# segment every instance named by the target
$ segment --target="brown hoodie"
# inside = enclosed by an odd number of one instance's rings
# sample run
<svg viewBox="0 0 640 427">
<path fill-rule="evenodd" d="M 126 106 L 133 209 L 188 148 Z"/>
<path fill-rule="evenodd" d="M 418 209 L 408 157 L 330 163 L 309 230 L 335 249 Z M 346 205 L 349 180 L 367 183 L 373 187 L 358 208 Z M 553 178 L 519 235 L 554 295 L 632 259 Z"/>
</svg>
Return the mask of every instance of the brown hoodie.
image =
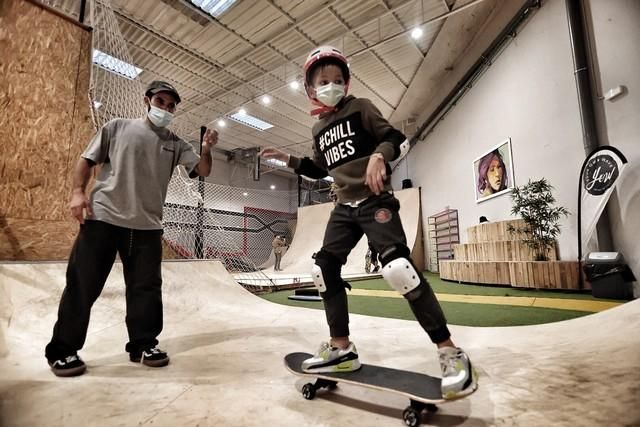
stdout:
<svg viewBox="0 0 640 427">
<path fill-rule="evenodd" d="M 396 159 L 400 153 L 399 146 L 407 139 L 402 133 L 390 125 L 369 99 L 347 96 L 338 105 L 338 111 L 322 114 L 312 130 L 313 140 L 313 159 L 290 156 L 289 165 L 299 174 L 318 179 L 331 175 L 337 187 L 336 194 L 340 203 L 350 202 L 365 199 L 374 194 L 365 184 L 365 175 L 370 155 L 374 153 L 382 153 L 387 167 L 387 177 L 384 184 L 384 191 L 391 190 L 390 180 L 391 170 L 388 163 Z"/>
</svg>

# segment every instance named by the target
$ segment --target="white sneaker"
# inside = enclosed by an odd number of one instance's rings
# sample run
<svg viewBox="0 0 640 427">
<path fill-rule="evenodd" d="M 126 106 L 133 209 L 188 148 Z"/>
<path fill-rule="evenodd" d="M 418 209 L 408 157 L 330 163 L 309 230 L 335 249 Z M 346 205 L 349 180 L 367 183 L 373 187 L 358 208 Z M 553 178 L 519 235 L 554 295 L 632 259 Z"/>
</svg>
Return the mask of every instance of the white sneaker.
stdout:
<svg viewBox="0 0 640 427">
<path fill-rule="evenodd" d="M 444 399 L 454 399 L 466 396 L 474 392 L 477 388 L 477 374 L 475 370 L 472 366 L 468 356 L 462 349 L 455 347 L 444 347 L 438 349 L 439 359 L 442 371 L 442 395 Z"/>
<path fill-rule="evenodd" d="M 324 372 L 348 372 L 358 370 L 361 366 L 358 356 L 357 349 L 352 341 L 346 349 L 341 349 L 333 347 L 327 342 L 322 342 L 314 357 L 305 360 L 302 364 L 302 370 L 309 373 Z"/>
</svg>

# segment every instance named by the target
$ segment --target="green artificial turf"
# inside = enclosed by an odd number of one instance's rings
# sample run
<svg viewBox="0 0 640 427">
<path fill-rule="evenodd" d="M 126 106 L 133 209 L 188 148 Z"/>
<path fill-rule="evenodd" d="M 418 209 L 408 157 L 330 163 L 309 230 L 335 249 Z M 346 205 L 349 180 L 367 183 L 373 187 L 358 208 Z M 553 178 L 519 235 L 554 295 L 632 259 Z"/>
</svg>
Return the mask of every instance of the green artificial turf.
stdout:
<svg viewBox="0 0 640 427">
<path fill-rule="evenodd" d="M 469 326 L 514 326 L 547 323 L 579 317 L 590 313 L 566 310 L 486 304 L 477 304 L 446 302 L 442 302 L 441 305 L 450 324 Z M 415 319 L 405 299 L 379 297 L 357 296 L 349 296 L 349 312 L 354 313 L 382 317 L 411 320 Z M 322 302 L 296 301 L 287 299 L 288 295 L 293 295 L 294 291 L 290 290 L 261 295 L 265 299 L 275 303 L 323 310 Z"/>
<path fill-rule="evenodd" d="M 591 294 L 587 292 L 565 291 L 556 291 L 528 289 L 517 289 L 509 287 L 464 284 L 460 284 L 441 280 L 437 274 L 424 272 L 425 276 L 436 293 L 495 296 L 512 296 L 527 297 L 576 299 L 598 301 L 614 301 L 607 299 L 599 299 L 593 298 Z M 353 288 L 359 289 L 382 290 L 393 290 L 381 277 L 377 279 L 372 279 L 353 281 L 349 281 Z"/>
</svg>

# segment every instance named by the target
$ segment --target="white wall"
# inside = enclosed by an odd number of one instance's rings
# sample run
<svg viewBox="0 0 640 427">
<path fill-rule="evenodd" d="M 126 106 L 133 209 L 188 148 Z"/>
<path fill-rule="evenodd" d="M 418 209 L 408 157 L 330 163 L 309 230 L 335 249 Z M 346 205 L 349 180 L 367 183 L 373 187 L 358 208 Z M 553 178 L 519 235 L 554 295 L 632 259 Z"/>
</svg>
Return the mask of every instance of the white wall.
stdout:
<svg viewBox="0 0 640 427">
<path fill-rule="evenodd" d="M 561 223 L 562 233 L 558 240 L 561 259 L 573 260 L 577 258 L 576 222 L 578 174 L 584 157 L 584 153 L 564 0 L 548 0 L 536 14 L 469 92 L 424 141 L 418 143 L 410 153 L 408 161 L 408 177 L 412 179 L 414 186 L 422 186 L 423 212 L 425 218 L 448 207 L 459 210 L 462 242 L 467 240 L 465 229 L 476 224 L 482 214 L 492 221 L 510 219 L 511 200 L 508 194 L 475 204 L 472 161 L 510 136 L 512 143 L 516 185 L 523 185 L 530 179 L 547 178 L 556 189 L 555 194 L 558 204 L 567 208 L 573 214 Z M 401 179 L 405 177 L 406 165 L 400 165 L 396 174 L 394 186 L 399 189 Z"/>
<path fill-rule="evenodd" d="M 239 163 L 229 162 L 220 158 L 216 155 L 214 159 L 213 169 L 211 175 L 207 177 L 206 182 L 242 188 L 269 190 L 272 184 L 276 186 L 276 191 L 284 191 L 297 190 L 297 179 L 293 174 L 290 178 L 272 173 L 262 173 L 260 181 L 254 181 L 252 175 L 252 170 L 246 165 Z"/>
<path fill-rule="evenodd" d="M 618 85 L 626 86 L 628 93 L 612 101 L 602 101 L 604 113 L 604 130 L 601 135 L 603 142 L 617 147 L 624 153 L 629 162 L 626 173 L 619 185 L 617 194 L 614 194 L 609 204 L 609 213 L 612 224 L 614 244 L 617 250 L 622 252 L 636 275 L 640 277 L 640 195 L 640 106 L 640 0 L 619 0 L 613 1 L 589 0 L 590 18 L 592 23 L 595 54 L 599 72 L 596 85 L 601 94 Z"/>
</svg>

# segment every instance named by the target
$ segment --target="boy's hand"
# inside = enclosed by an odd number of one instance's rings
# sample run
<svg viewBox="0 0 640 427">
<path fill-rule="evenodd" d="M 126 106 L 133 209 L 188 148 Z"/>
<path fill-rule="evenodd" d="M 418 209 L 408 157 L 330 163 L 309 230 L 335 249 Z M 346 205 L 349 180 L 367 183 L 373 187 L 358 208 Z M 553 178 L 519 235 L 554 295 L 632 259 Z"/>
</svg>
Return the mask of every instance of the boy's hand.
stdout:
<svg viewBox="0 0 640 427">
<path fill-rule="evenodd" d="M 289 159 L 290 155 L 274 147 L 265 147 L 259 154 L 260 156 L 268 159 L 273 158 L 284 162 L 288 164 Z"/>
<path fill-rule="evenodd" d="M 386 167 L 383 155 L 379 153 L 375 153 L 370 156 L 366 172 L 365 183 L 377 196 L 384 190 L 384 182 L 386 178 Z"/>
</svg>

